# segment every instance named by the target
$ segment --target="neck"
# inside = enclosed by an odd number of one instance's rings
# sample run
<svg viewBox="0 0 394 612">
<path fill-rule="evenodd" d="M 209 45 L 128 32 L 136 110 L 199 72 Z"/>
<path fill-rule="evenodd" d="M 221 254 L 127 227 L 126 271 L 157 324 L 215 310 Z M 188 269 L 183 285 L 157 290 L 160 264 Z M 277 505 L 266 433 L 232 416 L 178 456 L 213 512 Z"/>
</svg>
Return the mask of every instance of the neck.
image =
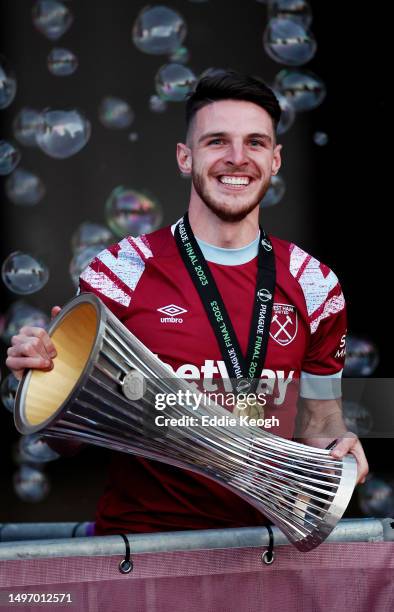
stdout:
<svg viewBox="0 0 394 612">
<path fill-rule="evenodd" d="M 241 248 L 249 244 L 256 239 L 259 229 L 259 208 L 258 206 L 241 221 L 233 222 L 225 221 L 221 219 L 216 215 L 203 203 L 199 204 L 191 202 L 189 208 L 189 221 L 194 234 L 197 238 L 206 242 L 212 245 L 224 248 Z"/>
</svg>

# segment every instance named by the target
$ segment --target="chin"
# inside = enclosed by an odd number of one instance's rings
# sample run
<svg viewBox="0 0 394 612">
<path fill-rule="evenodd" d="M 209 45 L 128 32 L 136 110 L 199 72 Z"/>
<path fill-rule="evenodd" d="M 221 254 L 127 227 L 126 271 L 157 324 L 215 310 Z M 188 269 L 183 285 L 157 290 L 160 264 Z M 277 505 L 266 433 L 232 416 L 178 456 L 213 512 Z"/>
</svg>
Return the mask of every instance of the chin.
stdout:
<svg viewBox="0 0 394 612">
<path fill-rule="evenodd" d="M 238 222 L 244 219 L 249 214 L 259 206 L 260 201 L 250 201 L 243 203 L 235 203 L 230 201 L 228 204 L 219 203 L 210 198 L 205 200 L 205 203 L 212 212 L 223 221 L 232 222 Z"/>
<path fill-rule="evenodd" d="M 251 193 L 244 193 L 238 192 L 230 193 L 226 193 L 204 180 L 197 174 L 193 174 L 192 179 L 195 190 L 200 198 L 211 211 L 213 213 L 222 220 L 233 223 L 241 221 L 257 207 L 258 207 L 269 185 L 257 185 L 250 189 Z"/>
</svg>

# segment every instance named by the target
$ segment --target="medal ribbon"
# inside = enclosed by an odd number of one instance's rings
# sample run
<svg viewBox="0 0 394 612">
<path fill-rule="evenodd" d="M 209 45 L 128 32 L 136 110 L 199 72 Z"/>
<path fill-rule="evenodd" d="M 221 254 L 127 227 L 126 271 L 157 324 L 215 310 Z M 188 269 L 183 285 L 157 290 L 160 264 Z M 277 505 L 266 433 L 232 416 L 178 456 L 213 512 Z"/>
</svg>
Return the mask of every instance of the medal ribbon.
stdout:
<svg viewBox="0 0 394 612">
<path fill-rule="evenodd" d="M 245 392 L 250 393 L 256 389 L 264 364 L 267 350 L 274 297 L 276 278 L 275 257 L 271 241 L 268 236 L 261 227 L 258 254 L 258 268 L 254 303 L 246 358 L 242 353 L 230 318 L 210 269 L 192 231 L 187 212 L 176 226 L 174 236 L 179 252 L 202 302 L 216 337 L 235 393 Z"/>
</svg>

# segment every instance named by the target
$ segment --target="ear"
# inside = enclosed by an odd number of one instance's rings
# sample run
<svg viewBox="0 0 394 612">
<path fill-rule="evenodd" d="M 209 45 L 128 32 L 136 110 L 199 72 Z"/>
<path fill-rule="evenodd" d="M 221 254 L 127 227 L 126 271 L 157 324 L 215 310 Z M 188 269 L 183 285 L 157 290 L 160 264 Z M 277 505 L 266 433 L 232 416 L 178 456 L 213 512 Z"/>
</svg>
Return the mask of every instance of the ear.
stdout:
<svg viewBox="0 0 394 612">
<path fill-rule="evenodd" d="M 281 166 L 281 152 L 282 146 L 283 145 L 279 144 L 275 146 L 273 156 L 272 166 L 272 170 L 271 172 L 272 176 L 276 175 L 278 173 Z"/>
<path fill-rule="evenodd" d="M 192 170 L 192 156 L 191 149 L 187 145 L 182 143 L 177 143 L 177 149 L 176 153 L 177 157 L 177 161 L 180 172 L 184 175 L 190 175 Z"/>
</svg>

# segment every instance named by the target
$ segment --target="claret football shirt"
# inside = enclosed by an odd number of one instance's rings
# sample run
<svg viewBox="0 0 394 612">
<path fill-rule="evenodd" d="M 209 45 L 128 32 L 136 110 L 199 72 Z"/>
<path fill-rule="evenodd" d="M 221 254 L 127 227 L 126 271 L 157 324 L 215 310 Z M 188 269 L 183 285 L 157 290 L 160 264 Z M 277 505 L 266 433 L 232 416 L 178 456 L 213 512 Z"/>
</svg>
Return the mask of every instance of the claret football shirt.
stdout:
<svg viewBox="0 0 394 612">
<path fill-rule="evenodd" d="M 80 290 L 95 293 L 129 330 L 180 376 L 198 382 L 200 390 L 215 391 L 220 380 L 224 384 L 228 374 L 216 338 L 201 301 L 176 246 L 173 225 L 146 235 L 128 237 L 100 252 L 80 276 Z M 341 376 L 345 354 L 346 314 L 343 294 L 335 273 L 294 244 L 270 236 L 276 257 L 276 285 L 266 358 L 258 389 L 268 397 L 264 417 L 276 416 L 279 424 L 270 432 L 286 438 L 293 436 L 296 413 L 296 395 L 317 399 L 331 399 L 339 395 L 337 383 Z M 99 500 L 96 517 L 96 534 L 142 532 L 248 526 L 264 524 L 266 518 L 247 502 L 219 484 L 204 476 L 163 463 L 122 453 L 113 452 L 105 492 Z M 251 244 L 239 249 L 221 249 L 198 240 L 229 314 L 242 351 L 246 354 L 256 286 L 258 237 Z"/>
</svg>

